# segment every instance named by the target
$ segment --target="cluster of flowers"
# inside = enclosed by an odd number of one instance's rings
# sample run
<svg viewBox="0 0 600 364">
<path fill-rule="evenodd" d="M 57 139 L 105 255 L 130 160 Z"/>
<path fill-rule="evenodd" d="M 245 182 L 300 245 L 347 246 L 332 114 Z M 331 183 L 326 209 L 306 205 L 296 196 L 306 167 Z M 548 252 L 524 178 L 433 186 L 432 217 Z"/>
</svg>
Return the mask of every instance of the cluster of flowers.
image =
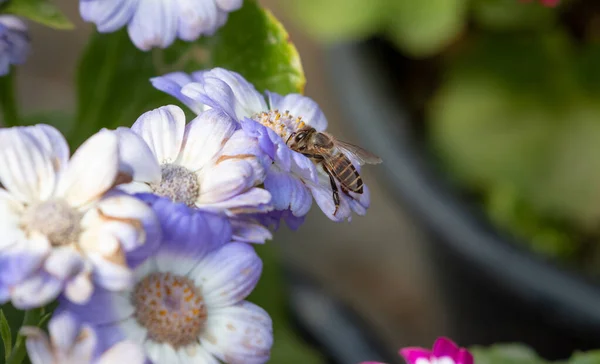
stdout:
<svg viewBox="0 0 600 364">
<path fill-rule="evenodd" d="M 268 314 L 259 307 L 244 300 L 259 281 L 262 263 L 250 243 L 262 243 L 271 238 L 271 228 L 283 220 L 296 229 L 302 222 L 314 198 L 325 214 L 336 221 L 349 219 L 352 212 L 364 214 L 369 204 L 368 188 L 362 194 L 340 193 L 339 207 L 334 205 L 330 180 L 320 165 L 289 148 L 285 142 L 300 126 L 309 125 L 319 131 L 325 130 L 328 122 L 315 102 L 299 94 L 283 96 L 268 92 L 264 97 L 239 74 L 220 68 L 189 74 L 173 73 L 151 80 L 155 87 L 174 95 L 199 114 L 187 124 L 184 110 L 171 104 L 142 114 L 130 129 L 102 130 L 88 140 L 71 156 L 64 137 L 49 125 L 0 129 L 0 304 L 10 301 L 16 308 L 29 309 L 45 305 L 58 298 L 59 306 L 51 323 L 50 333 L 61 333 L 51 343 L 37 330 L 28 327 L 23 332 L 29 335 L 28 352 L 40 362 L 62 362 L 68 358 L 77 363 L 111 361 L 126 350 L 129 360 L 146 357 L 157 363 L 266 363 L 273 342 L 272 325 Z M 138 348 L 134 359 L 131 348 Z"/>
</svg>

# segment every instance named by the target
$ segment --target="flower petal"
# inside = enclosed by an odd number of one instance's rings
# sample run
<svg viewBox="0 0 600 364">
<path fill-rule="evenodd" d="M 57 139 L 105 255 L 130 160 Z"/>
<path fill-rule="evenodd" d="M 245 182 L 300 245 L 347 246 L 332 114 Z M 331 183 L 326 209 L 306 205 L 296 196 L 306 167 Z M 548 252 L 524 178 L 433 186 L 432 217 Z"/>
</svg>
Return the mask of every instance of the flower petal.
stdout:
<svg viewBox="0 0 600 364">
<path fill-rule="evenodd" d="M 216 309 L 208 317 L 206 332 L 201 338 L 202 345 L 215 356 L 223 361 L 233 363 L 264 364 L 269 360 L 273 339 L 272 322 L 267 312 L 261 308 L 251 303 L 244 301 L 237 305 Z"/>
<path fill-rule="evenodd" d="M 191 346 L 178 349 L 179 360 L 181 364 L 219 364 L 220 362 L 211 354 L 199 344 Z"/>
<path fill-rule="evenodd" d="M 67 312 L 62 312 L 53 316 L 48 325 L 48 328 L 53 347 L 59 351 L 64 353 L 68 352 L 75 343 L 80 329 L 80 325 L 75 316 Z"/>
<path fill-rule="evenodd" d="M 179 8 L 179 21 L 178 34 L 179 38 L 188 41 L 194 41 L 202 34 L 209 34 L 215 31 L 218 25 L 218 10 L 214 1 L 180 0 L 176 0 Z"/>
<path fill-rule="evenodd" d="M 124 341 L 118 343 L 102 354 L 102 355 L 98 360 L 97 364 L 111 364 L 118 363 L 137 364 L 141 364 L 145 363 L 145 355 L 143 350 L 141 346 L 133 342 L 129 341 Z"/>
<path fill-rule="evenodd" d="M 117 323 L 118 327 L 124 334 L 126 338 L 132 342 L 140 345 L 144 343 L 148 335 L 148 330 L 144 327 L 140 325 L 135 317 L 131 317 Z"/>
<path fill-rule="evenodd" d="M 195 74 L 189 75 L 183 72 L 174 72 L 150 79 L 153 86 L 157 89 L 173 96 L 187 106 L 196 114 L 200 114 L 204 109 L 204 104 L 196 101 L 182 94 L 181 89 L 186 85 L 199 80 L 193 76 Z"/>
<path fill-rule="evenodd" d="M 303 216 L 307 214 L 312 204 L 312 198 L 307 187 L 295 176 L 287 172 L 282 171 L 274 164 L 268 171 L 264 184 L 265 188 L 271 193 L 272 197 L 271 202 L 276 210 L 286 210 L 289 208 L 295 216 Z"/>
<path fill-rule="evenodd" d="M 147 340 L 144 344 L 146 355 L 151 359 L 153 363 L 172 363 L 174 364 L 179 363 L 178 359 L 178 355 L 175 351 L 171 344 L 167 343 L 159 343 L 152 340 Z"/>
<path fill-rule="evenodd" d="M 243 4 L 243 0 L 216 0 L 216 3 L 219 8 L 225 11 L 229 12 L 237 10 L 241 8 Z"/>
<path fill-rule="evenodd" d="M 190 83 L 184 86 L 181 90 L 181 94 L 195 101 L 194 102 L 202 104 L 212 109 L 216 109 L 222 111 L 235 120 L 237 119 L 234 104 L 235 101 L 233 92 L 229 86 L 222 80 L 212 77 L 205 78 L 205 75 L 209 72 L 204 72 L 198 75 L 200 79 L 196 82 Z"/>
<path fill-rule="evenodd" d="M 27 326 L 20 329 L 20 334 L 26 337 L 26 347 L 28 356 L 32 364 L 52 364 L 56 362 L 50 343 L 47 336 L 44 331 L 36 327 Z"/>
<path fill-rule="evenodd" d="M 57 195 L 65 198 L 73 207 L 81 207 L 98 199 L 113 186 L 118 173 L 119 161 L 118 139 L 115 134 L 107 130 L 102 130 L 83 143 L 75 153 L 72 158 L 64 173 L 59 180 L 57 191 Z"/>
<path fill-rule="evenodd" d="M 43 306 L 49 303 L 59 295 L 63 287 L 63 282 L 56 278 L 48 274 L 41 273 L 29 278 L 15 286 L 12 291 L 12 303 L 14 307 L 24 310 Z"/>
<path fill-rule="evenodd" d="M 97 346 L 98 340 L 97 336 L 94 330 L 88 325 L 82 325 L 81 329 L 77 338 L 76 342 L 72 348 L 69 353 L 69 361 L 73 363 L 90 363 L 94 355 L 95 350 Z"/>
<path fill-rule="evenodd" d="M 162 238 L 160 223 L 152 209 L 139 199 L 123 194 L 114 194 L 103 199 L 98 203 L 97 208 L 105 224 L 104 229 L 109 230 L 117 237 L 120 243 L 126 252 L 131 252 L 143 245 L 148 249 L 155 249 Z"/>
<path fill-rule="evenodd" d="M 273 208 L 271 204 L 271 194 L 265 189 L 255 187 L 227 199 L 225 199 L 219 202 L 214 202 L 206 204 L 200 203 L 196 205 L 198 207 L 204 210 L 211 211 L 222 211 L 227 210 L 234 214 L 260 212 L 264 212 L 272 210 Z"/>
<path fill-rule="evenodd" d="M 79 274 L 74 278 L 69 280 L 66 285 L 64 290 L 64 294 L 67 299 L 74 303 L 79 304 L 83 304 L 87 303 L 92 295 L 94 288 L 93 284 L 91 280 L 91 274 L 87 271 Z"/>
<path fill-rule="evenodd" d="M 234 304 L 239 302 L 249 295 L 256 285 L 260 276 L 262 269 L 262 262 L 251 245 L 233 242 L 226 245 L 204 258 L 189 274 L 190 278 L 202 289 L 207 306 L 212 307 L 223 307 Z"/>
<path fill-rule="evenodd" d="M 44 267 L 47 272 L 60 280 L 64 280 L 68 278 L 73 277 L 79 273 L 84 267 L 83 257 L 70 246 L 66 246 L 62 247 L 58 247 L 53 249 L 45 261 Z"/>
<path fill-rule="evenodd" d="M 239 216 L 241 217 L 230 218 L 233 231 L 233 240 L 240 242 L 253 243 L 265 243 L 266 240 L 271 240 L 273 236 L 270 230 L 254 219 L 247 217 L 246 218 Z"/>
<path fill-rule="evenodd" d="M 79 7 L 80 13 L 83 19 L 88 22 L 92 22 L 96 24 L 99 32 L 104 33 L 114 32 L 116 30 L 122 27 L 129 22 L 138 5 L 138 0 L 81 0 L 79 3 Z"/>
<path fill-rule="evenodd" d="M 138 118 L 131 128 L 132 130 L 143 138 L 153 153 L 160 164 L 171 163 L 175 162 L 181 150 L 185 127 L 185 115 L 182 109 L 177 106 L 169 105 L 145 113 Z"/>
<path fill-rule="evenodd" d="M 0 251 L 0 281 L 9 285 L 17 284 L 27 278 L 41 266 L 45 258 L 51 250 L 50 244 L 44 236 L 36 234 L 27 239 L 21 230 L 10 230 L 2 232 L 5 236 L 2 238 L 17 242 Z"/>
<path fill-rule="evenodd" d="M 252 164 L 248 163 L 243 160 L 228 159 L 213 167 L 201 170 L 197 173 L 200 184 L 200 192 L 197 204 L 199 206 L 215 203 L 227 200 L 236 196 L 247 189 L 252 187 L 254 173 Z"/>
<path fill-rule="evenodd" d="M 204 112 L 188 124 L 185 129 L 184 143 L 180 157 L 179 163 L 192 171 L 197 171 L 214 158 L 237 128 L 237 124 L 221 111 L 213 109 Z"/>
<path fill-rule="evenodd" d="M 132 177 L 133 181 L 140 182 L 155 183 L 161 181 L 161 169 L 156 158 L 144 140 L 137 134 L 128 128 L 120 127 L 116 131 L 119 140 L 120 170 Z"/>
<path fill-rule="evenodd" d="M 52 126 L 44 124 L 38 124 L 38 125 L 23 128 L 24 131 L 28 133 L 45 148 L 46 152 L 49 156 L 55 171 L 57 173 L 67 166 L 70 155 L 69 147 L 63 135 L 57 129 Z"/>
<path fill-rule="evenodd" d="M 317 103 L 310 98 L 299 94 L 290 94 L 283 97 L 275 93 L 267 92 L 270 108 L 274 110 L 287 111 L 295 117 L 302 117 L 306 124 L 314 128 L 319 132 L 326 130 L 328 123 L 326 117 Z"/>
<path fill-rule="evenodd" d="M 250 117 L 258 113 L 268 110 L 264 97 L 256 90 L 254 86 L 250 83 L 238 73 L 221 68 L 213 68 L 212 70 L 204 74 L 204 80 L 215 78 L 224 81 L 232 91 L 234 99 L 234 108 L 238 121 L 246 117 Z M 212 95 L 208 87 L 206 90 L 208 95 Z"/>
<path fill-rule="evenodd" d="M 88 303 L 82 305 L 65 300 L 61 300 L 58 308 L 56 312 L 68 311 L 75 315 L 80 320 L 95 326 L 104 325 L 121 321 L 133 316 L 135 309 L 131 303 L 129 297 L 130 292 L 114 293 L 97 287 Z"/>
<path fill-rule="evenodd" d="M 137 9 L 128 25 L 128 32 L 132 41 L 140 50 L 147 51 L 155 47 L 166 48 L 172 44 L 176 37 L 178 24 L 178 10 L 176 2 L 172 0 L 163 0 L 145 1 L 143 0 L 138 3 Z"/>
<path fill-rule="evenodd" d="M 23 128 L 9 128 L 0 130 L 0 183 L 16 198 L 23 202 L 32 202 L 48 199 L 54 190 L 56 182 L 56 175 L 50 155 L 42 144 Z"/>
</svg>

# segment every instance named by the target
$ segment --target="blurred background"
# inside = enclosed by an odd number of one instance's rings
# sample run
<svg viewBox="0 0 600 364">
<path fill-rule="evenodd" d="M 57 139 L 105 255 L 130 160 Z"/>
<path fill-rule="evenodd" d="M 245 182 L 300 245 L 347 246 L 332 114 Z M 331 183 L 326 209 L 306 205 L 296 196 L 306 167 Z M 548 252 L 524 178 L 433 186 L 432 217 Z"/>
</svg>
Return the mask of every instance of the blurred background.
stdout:
<svg viewBox="0 0 600 364">
<path fill-rule="evenodd" d="M 301 57 L 307 81 L 305 93 L 320 104 L 329 121 L 329 131 L 341 139 L 360 145 L 369 144 L 381 152 L 404 150 L 403 161 L 393 155 L 383 166 L 365 167 L 362 174 L 372 193 L 369 213 L 348 223 L 332 223 L 315 207 L 297 233 L 282 228 L 271 243 L 280 248 L 285 270 L 314 283 L 325 294 L 339 300 L 364 322 L 360 332 L 380 345 L 382 355 L 393 359 L 398 348 L 411 345 L 429 346 L 437 336 L 453 335 L 465 345 L 490 344 L 499 340 L 526 342 L 550 359 L 563 358 L 576 349 L 600 347 L 600 292 L 596 284 L 600 275 L 600 24 L 600 2 L 590 0 L 536 0 L 260 0 L 285 26 Z M 93 27 L 81 21 L 75 0 L 55 0 L 76 26 L 76 31 L 58 31 L 31 24 L 33 54 L 19 72 L 19 99 L 27 112 L 74 109 L 74 75 L 78 57 Z M 345 330 L 330 332 L 337 319 L 327 308 L 325 296 L 291 296 L 292 304 L 310 314 L 325 343 Z M 398 172 L 394 181 L 392 165 L 419 179 L 436 195 L 418 194 L 419 182 L 409 189 Z M 344 62 L 338 57 L 339 69 L 331 63 L 333 53 L 359 59 L 379 59 L 379 63 Z M 418 216 L 395 198 L 400 194 L 421 210 Z M 522 315 L 538 315 L 525 325 L 519 324 Z M 395 140 L 380 130 L 395 131 L 402 129 Z M 341 363 L 352 363 L 368 357 L 351 357 Z M 416 168 L 415 159 L 428 168 Z M 373 114 L 385 120 L 368 120 Z M 431 240 L 444 244 L 425 244 Z"/>
<path fill-rule="evenodd" d="M 385 344 L 389 353 L 395 353 L 400 346 L 417 344 L 428 346 L 444 331 L 435 296 L 430 287 L 428 262 L 423 259 L 418 234 L 405 212 L 390 197 L 386 188 L 377 176 L 377 167 L 366 167 L 362 176 L 371 190 L 372 201 L 369 213 L 363 217 L 355 217 L 351 223 L 334 223 L 325 218 L 318 208 L 313 208 L 304 225 L 295 233 L 283 228 L 277 232 L 273 243 L 281 245 L 286 265 L 294 268 L 314 279 L 327 291 L 333 294 L 364 317 L 373 330 Z M 45 110 L 71 110 L 75 105 L 74 74 L 78 58 L 93 27 L 81 21 L 76 2 L 72 0 L 56 0 L 55 2 L 76 25 L 76 31 L 58 31 L 31 23 L 32 53 L 26 64 L 19 68 L 19 81 L 18 90 L 21 107 L 29 113 Z M 275 0 L 263 0 L 262 3 L 273 11 L 286 27 L 301 56 L 307 80 L 306 93 L 321 105 L 329 121 L 329 130 L 340 138 L 361 145 L 361 139 L 343 118 L 340 111 L 343 107 L 335 96 L 325 63 L 323 47 L 304 32 L 299 24 L 289 21 L 290 13 L 284 9 L 284 2 Z"/>
</svg>

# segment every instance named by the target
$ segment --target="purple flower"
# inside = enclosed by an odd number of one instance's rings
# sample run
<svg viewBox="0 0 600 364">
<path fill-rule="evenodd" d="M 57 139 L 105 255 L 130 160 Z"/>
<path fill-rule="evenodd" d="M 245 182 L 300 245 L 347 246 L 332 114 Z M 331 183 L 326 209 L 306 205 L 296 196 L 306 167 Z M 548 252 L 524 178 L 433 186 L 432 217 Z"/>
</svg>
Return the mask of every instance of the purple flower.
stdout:
<svg viewBox="0 0 600 364">
<path fill-rule="evenodd" d="M 97 291 L 86 305 L 76 305 L 66 301 L 62 302 L 58 310 L 71 312 L 97 329 L 103 349 L 123 340 L 130 340 L 143 346 L 145 355 L 155 363 L 219 363 L 265 363 L 269 358 L 273 340 L 271 319 L 263 309 L 245 300 L 257 284 L 262 270 L 262 262 L 250 244 L 230 242 L 230 232 L 215 215 L 197 210 L 191 215 L 178 210 L 188 208 L 181 204 L 174 204 L 163 198 L 149 197 L 149 201 L 159 218 L 163 231 L 163 241 L 147 260 L 135 268 L 136 283 L 133 289 L 119 293 Z"/>
<path fill-rule="evenodd" d="M 209 71 L 197 72 L 191 77 L 195 82 L 188 83 L 179 90 L 176 88 L 183 83 L 183 78 L 179 76 L 180 83 L 168 83 L 174 76 L 170 74 L 152 79 L 152 83 L 159 89 L 167 92 L 181 99 L 182 94 L 185 98 L 181 100 L 196 110 L 206 108 L 220 110 L 232 120 L 238 122 L 247 134 L 257 139 L 261 148 L 272 162 L 267 171 L 264 186 L 272 195 L 272 203 L 276 210 L 284 211 L 289 210 L 292 217 L 302 217 L 309 211 L 313 197 L 326 215 L 335 222 L 350 219 L 352 211 L 360 215 L 365 214 L 370 202 L 370 194 L 366 185 L 362 194 L 352 193 L 340 193 L 340 205 L 336 212 L 330 179 L 320 163 L 316 165 L 307 157 L 290 149 L 285 142 L 291 134 L 304 126 L 310 126 L 320 132 L 326 129 L 327 121 L 319 106 L 311 99 L 298 94 L 283 96 L 266 91 L 266 97 L 261 94 L 239 74 L 220 68 L 216 68 Z M 353 163 L 358 170 L 359 163 Z M 169 84 L 171 88 L 167 89 L 165 84 Z"/>
<path fill-rule="evenodd" d="M 135 45 L 140 49 L 146 51 L 154 47 L 165 48 L 171 45 L 176 38 L 188 41 L 193 41 L 204 35 L 210 36 L 226 23 L 229 13 L 242 7 L 243 0 L 98 0 L 80 0 L 80 12 L 83 19 L 96 24 L 99 32 L 106 33 L 113 32 L 127 25 L 129 35 Z"/>
<path fill-rule="evenodd" d="M 27 25 L 20 19 L 14 16 L 8 15 L 0 15 L 0 77 L 9 73 L 11 64 L 21 64 L 25 62 L 30 50 L 30 43 Z"/>
<path fill-rule="evenodd" d="M 408 364 L 473 364 L 474 360 L 472 354 L 466 349 L 460 348 L 451 340 L 444 337 L 440 337 L 436 341 L 431 351 L 426 349 L 413 347 L 405 348 L 400 350 L 400 355 L 406 360 Z"/>
<path fill-rule="evenodd" d="M 142 347 L 130 341 L 123 341 L 118 343 L 104 352 L 100 353 L 96 352 L 97 342 L 96 332 L 88 325 L 82 324 L 71 314 L 64 312 L 53 316 L 48 326 L 50 337 L 40 329 L 36 327 L 22 327 L 20 333 L 26 337 L 26 345 L 29 358 L 32 364 L 54 364 L 58 363 L 99 364 L 125 363 L 130 364 L 143 364 L 145 360 Z"/>
</svg>

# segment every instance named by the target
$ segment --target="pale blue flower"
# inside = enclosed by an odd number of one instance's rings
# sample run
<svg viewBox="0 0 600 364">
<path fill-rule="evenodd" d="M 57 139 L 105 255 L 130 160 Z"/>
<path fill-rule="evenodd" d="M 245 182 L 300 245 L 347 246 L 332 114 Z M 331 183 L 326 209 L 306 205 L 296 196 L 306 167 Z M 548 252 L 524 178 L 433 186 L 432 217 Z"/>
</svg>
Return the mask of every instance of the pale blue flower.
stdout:
<svg viewBox="0 0 600 364">
<path fill-rule="evenodd" d="M 283 96 L 270 92 L 263 96 L 254 87 L 239 74 L 220 68 L 216 68 L 209 71 L 196 72 L 187 79 L 179 73 L 156 77 L 151 80 L 155 87 L 178 98 L 194 110 L 202 110 L 208 108 L 220 111 L 239 124 L 247 134 L 257 139 L 262 150 L 271 160 L 263 186 L 271 193 L 275 210 L 288 212 L 269 216 L 283 218 L 295 227 L 310 209 L 313 197 L 327 217 L 335 221 L 350 219 L 353 212 L 363 216 L 370 204 L 370 194 L 366 184 L 362 194 L 340 192 L 340 206 L 336 209 L 330 180 L 320 164 L 316 165 L 303 155 L 292 150 L 287 146 L 286 141 L 291 134 L 303 126 L 310 126 L 321 132 L 327 128 L 327 120 L 320 108 L 312 99 L 299 94 L 291 94 Z M 353 160 L 355 168 L 360 171 L 360 164 Z M 182 86 L 186 81 L 192 81 Z"/>
<path fill-rule="evenodd" d="M 27 25 L 20 18 L 10 15 L 0 15 L 0 76 L 8 74 L 10 70 L 10 65 L 14 65 L 21 64 L 25 62 L 30 51 L 30 43 Z"/>
<path fill-rule="evenodd" d="M 116 363 L 141 364 L 145 363 L 145 358 L 142 347 L 130 341 L 124 341 L 117 343 L 103 352 L 98 352 L 98 342 L 96 333 L 89 324 L 81 324 L 71 313 L 63 312 L 54 315 L 48 325 L 50 336 L 37 327 L 22 327 L 20 333 L 26 337 L 26 345 L 29 359 L 32 364 L 112 364 Z"/>
<path fill-rule="evenodd" d="M 113 32 L 127 25 L 129 35 L 135 45 L 142 50 L 149 50 L 154 47 L 165 48 L 171 45 L 177 38 L 187 41 L 193 41 L 204 35 L 209 36 L 214 34 L 227 20 L 229 13 L 238 9 L 242 6 L 243 0 L 80 0 L 80 12 L 83 19 L 96 24 L 99 32 L 106 33 Z"/>
<path fill-rule="evenodd" d="M 143 345 L 145 355 L 154 363 L 239 363 L 260 364 L 268 361 L 273 340 L 272 323 L 269 316 L 263 309 L 245 300 L 257 284 L 262 270 L 262 262 L 250 244 L 231 242 L 231 231 L 218 216 L 199 210 L 192 210 L 182 204 L 174 204 L 167 199 L 148 194 L 142 198 L 150 203 L 161 221 L 164 240 L 148 259 L 135 268 L 136 283 L 133 289 L 118 293 L 97 291 L 89 302 L 82 306 L 63 301 L 58 309 L 71 312 L 97 329 L 105 348 L 123 340 L 129 340 Z"/>
</svg>

